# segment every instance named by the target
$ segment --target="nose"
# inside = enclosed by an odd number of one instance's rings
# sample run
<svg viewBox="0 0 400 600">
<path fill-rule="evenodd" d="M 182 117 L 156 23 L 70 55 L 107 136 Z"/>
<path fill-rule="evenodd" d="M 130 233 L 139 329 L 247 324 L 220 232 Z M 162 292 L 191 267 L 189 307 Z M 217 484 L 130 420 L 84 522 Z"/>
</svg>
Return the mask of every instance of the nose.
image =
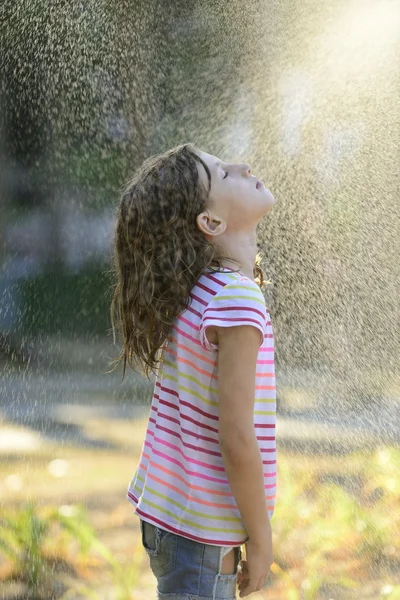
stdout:
<svg viewBox="0 0 400 600">
<path fill-rule="evenodd" d="M 245 177 L 249 176 L 251 172 L 251 168 L 249 164 L 245 163 L 244 162 L 241 166 L 241 171 Z"/>
</svg>

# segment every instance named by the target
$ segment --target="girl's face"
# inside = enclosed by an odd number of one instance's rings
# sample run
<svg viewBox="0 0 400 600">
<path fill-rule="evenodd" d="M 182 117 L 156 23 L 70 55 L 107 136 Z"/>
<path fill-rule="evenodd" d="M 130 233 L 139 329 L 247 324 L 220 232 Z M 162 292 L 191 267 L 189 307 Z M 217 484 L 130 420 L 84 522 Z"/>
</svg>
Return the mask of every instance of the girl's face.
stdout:
<svg viewBox="0 0 400 600">
<path fill-rule="evenodd" d="M 226 225 L 226 231 L 238 231 L 255 227 L 258 223 L 270 210 L 276 201 L 272 194 L 257 177 L 252 174 L 250 165 L 243 163 L 226 163 L 213 155 L 200 151 L 199 156 L 208 166 L 211 176 L 211 187 L 208 204 L 211 213 L 224 221 Z M 199 174 L 207 190 L 208 188 L 208 180 L 206 172 L 203 166 L 199 163 Z"/>
</svg>

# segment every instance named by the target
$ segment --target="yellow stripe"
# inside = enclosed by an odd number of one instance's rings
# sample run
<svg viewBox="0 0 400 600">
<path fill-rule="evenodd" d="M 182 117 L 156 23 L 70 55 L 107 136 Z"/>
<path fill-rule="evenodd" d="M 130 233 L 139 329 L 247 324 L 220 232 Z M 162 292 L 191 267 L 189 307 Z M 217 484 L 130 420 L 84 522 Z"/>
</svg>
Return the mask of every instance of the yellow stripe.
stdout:
<svg viewBox="0 0 400 600">
<path fill-rule="evenodd" d="M 257 415 L 275 415 L 275 411 L 254 411 L 254 414 Z"/>
<path fill-rule="evenodd" d="M 165 364 L 177 370 L 179 376 L 187 379 L 194 382 L 195 383 L 207 391 L 208 390 L 214 393 L 218 393 L 218 390 L 207 385 L 203 384 L 195 377 L 182 372 L 182 371 L 178 370 L 178 366 L 169 361 L 164 360 L 164 364 Z"/>
<path fill-rule="evenodd" d="M 219 403 L 211 401 L 203 397 L 203 396 L 196 392 L 191 389 L 181 385 L 178 385 L 178 390 L 189 392 L 191 395 L 196 397 L 203 401 L 205 404 L 216 407 L 217 407 Z M 178 382 L 178 378 L 173 376 L 169 374 L 164 373 L 163 375 L 163 379 L 168 379 L 175 382 L 176 383 Z"/>
<path fill-rule="evenodd" d="M 261 404 L 276 404 L 276 402 L 275 398 L 271 399 L 272 398 L 256 398 L 255 401 L 255 403 L 259 402 Z"/>
<path fill-rule="evenodd" d="M 210 532 L 227 533 L 241 535 L 245 534 L 245 530 L 243 529 L 238 530 L 234 529 L 226 529 L 201 525 L 189 520 L 183 519 L 179 519 L 179 522 L 201 530 L 210 531 Z M 147 500 L 143 500 L 144 503 L 150 506 L 163 513 L 167 514 L 176 520 L 177 515 L 158 505 Z"/>
<path fill-rule="evenodd" d="M 261 304 L 265 307 L 265 301 L 260 298 L 259 298 L 252 296 L 247 296 L 227 295 L 220 295 L 222 296 L 215 297 L 212 299 L 213 301 L 228 300 L 236 299 L 245 300 L 252 300 Z M 236 286 L 239 287 L 241 286 Z"/>
<path fill-rule="evenodd" d="M 164 361 L 164 363 L 173 368 L 177 370 L 179 376 L 183 377 L 192 381 L 204 389 L 212 392 L 218 395 L 218 389 L 210 387 L 200 383 L 195 377 L 186 374 L 177 369 L 177 366 L 172 363 L 168 361 Z M 212 406 L 218 406 L 218 403 L 210 401 L 205 398 L 191 389 L 180 385 L 177 388 L 188 392 L 199 398 L 204 402 Z M 255 398 L 255 403 L 270 403 L 277 404 L 275 399 L 264 398 L 260 399 Z M 163 377 L 172 381 L 178 384 L 178 377 L 165 373 L 164 373 Z M 265 412 L 267 413 L 258 412 L 257 414 L 273 414 L 273 412 Z"/>
<path fill-rule="evenodd" d="M 186 508 L 184 505 L 157 491 L 152 489 L 148 486 L 146 486 L 145 490 L 164 500 L 168 503 L 176 506 L 180 509 L 186 513 L 192 514 L 195 516 L 200 517 L 206 519 L 213 519 L 221 521 L 236 522 L 241 522 L 241 519 L 236 517 L 226 517 L 215 515 L 209 515 Z M 138 479 L 145 480 L 138 476 Z"/>
</svg>

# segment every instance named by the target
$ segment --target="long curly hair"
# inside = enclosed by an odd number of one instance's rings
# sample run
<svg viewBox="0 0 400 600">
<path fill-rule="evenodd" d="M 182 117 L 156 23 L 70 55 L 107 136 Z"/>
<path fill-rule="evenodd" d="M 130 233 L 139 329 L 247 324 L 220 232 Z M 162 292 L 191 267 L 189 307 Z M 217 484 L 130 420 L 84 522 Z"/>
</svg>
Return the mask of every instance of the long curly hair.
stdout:
<svg viewBox="0 0 400 600">
<path fill-rule="evenodd" d="M 199 151 L 192 143 L 186 143 L 147 159 L 135 173 L 132 179 L 125 185 L 117 208 L 111 271 L 115 276 L 115 285 L 110 311 L 114 343 L 115 339 L 114 313 L 116 306 L 119 328 L 123 341 L 122 352 L 110 364 L 115 366 L 108 373 L 113 371 L 124 361 L 123 380 L 125 376 L 127 361 L 135 372 L 138 366 L 147 379 L 157 366 L 160 356 L 159 351 L 170 334 L 173 321 L 189 307 L 191 290 L 206 268 L 217 271 L 222 267 L 220 260 L 231 257 L 217 256 L 217 250 L 197 227 L 196 216 L 206 209 L 211 187 L 211 177 L 208 167 L 199 155 Z M 253 271 L 255 281 L 260 287 L 265 284 L 258 254 Z M 208 188 L 204 186 L 200 177 L 198 167 L 201 162 L 207 174 Z"/>
</svg>

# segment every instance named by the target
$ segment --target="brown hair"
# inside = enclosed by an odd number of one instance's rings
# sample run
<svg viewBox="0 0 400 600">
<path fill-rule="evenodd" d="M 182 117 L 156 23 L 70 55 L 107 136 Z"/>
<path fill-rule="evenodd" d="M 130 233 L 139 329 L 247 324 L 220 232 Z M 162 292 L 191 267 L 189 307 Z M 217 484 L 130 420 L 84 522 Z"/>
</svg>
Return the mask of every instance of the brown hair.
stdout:
<svg viewBox="0 0 400 600">
<path fill-rule="evenodd" d="M 130 182 L 124 186 L 121 199 L 117 208 L 113 252 L 112 270 L 116 281 L 110 311 L 113 335 L 115 343 L 114 311 L 117 304 L 119 328 L 123 339 L 123 348 L 120 354 L 111 364 L 117 363 L 110 373 L 124 360 L 123 379 L 126 371 L 126 361 L 136 371 L 133 358 L 140 363 L 144 375 L 148 377 L 158 363 L 158 352 L 170 333 L 173 322 L 190 305 L 190 292 L 206 267 L 221 269 L 220 259 L 229 257 L 217 256 L 216 249 L 199 229 L 196 222 L 197 215 L 206 209 L 211 185 L 211 177 L 208 167 L 200 157 L 199 152 L 193 144 L 183 144 L 163 153 L 148 158 L 136 172 Z M 253 270 L 256 283 L 261 287 L 265 283 L 258 256 Z M 202 183 L 198 169 L 199 162 L 203 165 L 208 177 L 208 190 Z"/>
</svg>

